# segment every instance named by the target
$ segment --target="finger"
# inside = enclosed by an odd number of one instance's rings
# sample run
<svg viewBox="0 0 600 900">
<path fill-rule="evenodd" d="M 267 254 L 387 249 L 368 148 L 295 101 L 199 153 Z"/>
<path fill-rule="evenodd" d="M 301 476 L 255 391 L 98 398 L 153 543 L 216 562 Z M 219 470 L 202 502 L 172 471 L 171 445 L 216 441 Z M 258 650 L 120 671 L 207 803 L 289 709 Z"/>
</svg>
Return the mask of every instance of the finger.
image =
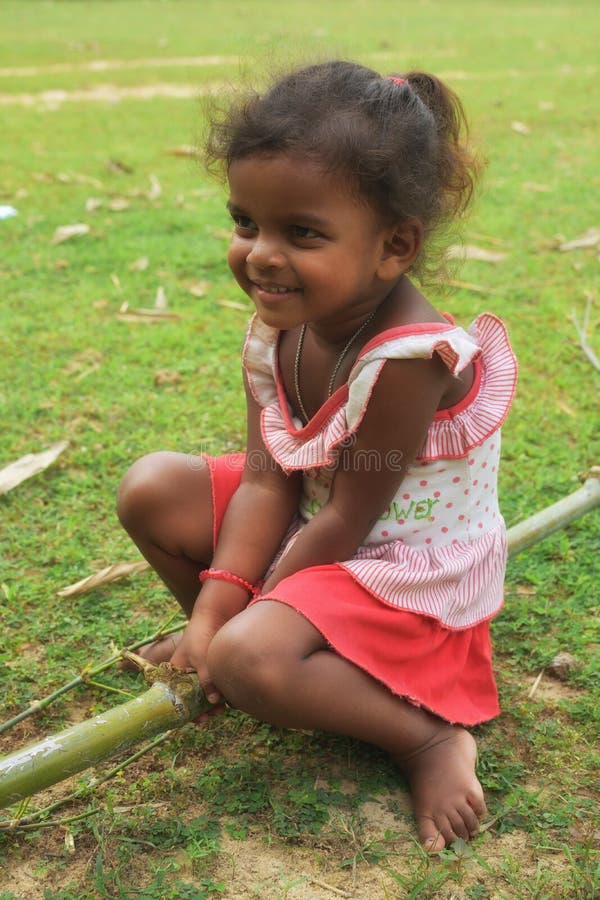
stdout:
<svg viewBox="0 0 600 900">
<path fill-rule="evenodd" d="M 203 680 L 199 671 L 198 673 L 199 679 L 207 700 L 212 704 L 216 704 L 223 699 L 216 686 L 208 680 Z"/>
<path fill-rule="evenodd" d="M 202 713 L 193 720 L 193 722 L 198 724 L 208 722 L 213 716 L 218 715 L 224 712 L 226 708 L 226 704 L 222 703 L 213 706 L 208 710 Z"/>
<path fill-rule="evenodd" d="M 182 649 L 180 645 L 175 651 L 172 656 L 170 661 L 173 666 L 177 668 L 183 669 L 190 668 L 189 663 L 186 655 Z"/>
</svg>

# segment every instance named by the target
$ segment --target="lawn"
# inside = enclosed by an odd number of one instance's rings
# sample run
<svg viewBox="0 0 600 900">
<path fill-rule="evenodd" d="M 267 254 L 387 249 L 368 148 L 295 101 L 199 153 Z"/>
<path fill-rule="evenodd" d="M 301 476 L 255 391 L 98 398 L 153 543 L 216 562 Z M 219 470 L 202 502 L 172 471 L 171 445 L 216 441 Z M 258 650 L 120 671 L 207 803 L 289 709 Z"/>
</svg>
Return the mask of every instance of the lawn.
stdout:
<svg viewBox="0 0 600 900">
<path fill-rule="evenodd" d="M 65 600 L 56 591 L 112 563 L 139 558 L 115 519 L 114 492 L 127 466 L 146 451 L 220 452 L 244 447 L 244 418 L 238 355 L 250 307 L 225 268 L 228 223 L 222 186 L 209 179 L 190 149 L 202 139 L 205 95 L 257 82 L 291 62 L 345 55 L 385 72 L 422 68 L 438 73 L 461 95 L 486 167 L 473 213 L 462 226 L 462 241 L 498 255 L 496 262 L 468 259 L 450 283 L 429 293 L 463 325 L 487 308 L 504 318 L 520 363 L 519 392 L 504 429 L 500 503 L 509 526 L 571 492 L 599 458 L 598 373 L 582 349 L 574 322 L 589 310 L 589 343 L 600 356 L 598 289 L 598 10 L 594 2 L 337 2 L 177 0 L 4 0 L 0 7 L 1 204 L 13 206 L 19 215 L 0 220 L 0 408 L 3 420 L 0 467 L 66 439 L 70 445 L 52 467 L 0 497 L 0 678 L 4 719 L 162 625 L 175 611 L 157 577 L 147 572 Z M 600 516 L 594 512 L 509 562 L 505 609 L 492 626 L 503 715 L 477 732 L 489 814 L 480 838 L 428 860 L 415 843 L 405 787 L 385 757 L 365 745 L 324 734 L 277 731 L 232 711 L 176 733 L 92 792 L 88 773 L 33 798 L 27 808 L 6 810 L 0 826 L 0 899 L 269 897 L 308 900 L 315 898 L 592 898 L 600 896 L 599 672 Z M 113 689 L 140 693 L 141 679 L 111 669 L 96 678 L 108 688 L 85 684 L 0 737 L 2 754 L 123 700 Z M 4 828 L 84 786 L 80 796 L 24 828 Z M 575 666 L 560 680 L 549 664 L 562 650 L 575 656 Z M 85 234 L 57 242 L 56 229 L 74 223 L 88 226 Z M 165 298 L 169 315 L 144 317 L 135 311 L 154 308 Z M 588 245 L 560 250 L 584 234 Z"/>
</svg>

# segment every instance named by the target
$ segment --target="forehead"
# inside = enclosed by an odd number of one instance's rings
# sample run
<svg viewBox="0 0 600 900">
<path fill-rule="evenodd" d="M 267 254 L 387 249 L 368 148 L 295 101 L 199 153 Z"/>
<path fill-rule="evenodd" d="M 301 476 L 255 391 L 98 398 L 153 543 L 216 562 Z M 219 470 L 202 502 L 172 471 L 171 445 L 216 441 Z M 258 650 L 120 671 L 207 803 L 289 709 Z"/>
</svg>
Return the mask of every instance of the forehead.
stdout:
<svg viewBox="0 0 600 900">
<path fill-rule="evenodd" d="M 241 159 L 233 162 L 229 169 L 230 205 L 238 206 L 246 211 L 252 209 L 290 214 L 304 212 L 313 214 L 325 219 L 339 215 L 350 214 L 373 219 L 373 214 L 369 206 L 358 199 L 347 179 L 327 173 L 313 160 L 286 155 L 268 156 L 261 155 Z"/>
</svg>

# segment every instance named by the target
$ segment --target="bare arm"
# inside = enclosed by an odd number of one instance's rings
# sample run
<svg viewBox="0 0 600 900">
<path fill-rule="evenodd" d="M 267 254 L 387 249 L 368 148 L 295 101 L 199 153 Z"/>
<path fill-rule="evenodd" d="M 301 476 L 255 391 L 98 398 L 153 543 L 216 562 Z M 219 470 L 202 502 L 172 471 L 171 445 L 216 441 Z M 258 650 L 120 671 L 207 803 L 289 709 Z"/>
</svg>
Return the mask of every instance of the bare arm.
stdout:
<svg viewBox="0 0 600 900">
<path fill-rule="evenodd" d="M 263 577 L 278 549 L 298 506 L 301 482 L 300 474 L 288 476 L 275 463 L 263 442 L 260 426 L 260 408 L 246 383 L 247 407 L 247 459 L 240 485 L 231 500 L 224 517 L 212 563 L 212 568 L 228 570 L 253 585 Z M 188 626 L 172 659 L 173 664 L 182 668 L 195 668 L 208 695 L 215 689 L 208 680 L 205 658 L 210 640 L 223 624 L 246 607 L 250 596 L 243 588 L 225 581 L 208 579 L 199 591 Z"/>
<path fill-rule="evenodd" d="M 441 360 L 436 356 L 429 360 L 389 360 L 384 367 L 375 386 L 366 412 L 356 434 L 356 440 L 351 448 L 343 450 L 328 502 L 307 524 L 265 585 L 265 591 L 271 591 L 281 579 L 303 568 L 332 563 L 351 558 L 391 500 L 422 443 L 451 377 Z"/>
</svg>

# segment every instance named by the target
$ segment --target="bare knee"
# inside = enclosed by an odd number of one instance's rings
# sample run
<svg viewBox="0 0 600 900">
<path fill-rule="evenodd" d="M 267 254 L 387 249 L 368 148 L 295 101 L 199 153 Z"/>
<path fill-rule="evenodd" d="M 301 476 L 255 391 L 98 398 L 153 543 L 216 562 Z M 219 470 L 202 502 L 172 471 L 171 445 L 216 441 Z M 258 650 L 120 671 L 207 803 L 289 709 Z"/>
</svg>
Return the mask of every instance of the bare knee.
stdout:
<svg viewBox="0 0 600 900">
<path fill-rule="evenodd" d="M 199 533 L 201 520 L 212 521 L 212 505 L 210 479 L 207 465 L 202 458 L 167 451 L 148 454 L 135 462 L 124 476 L 118 490 L 117 501 L 117 514 L 124 528 L 134 537 L 155 539 L 157 527 L 161 532 L 173 535 L 188 528 L 191 533 Z"/>
<path fill-rule="evenodd" d="M 207 662 L 211 679 L 221 693 L 230 704 L 259 718 L 268 719 L 267 711 L 278 705 L 285 692 L 285 687 L 290 661 L 283 658 L 271 641 L 247 626 L 242 613 L 228 622 L 216 635 L 209 646 Z"/>
<path fill-rule="evenodd" d="M 120 521 L 127 530 L 136 530 L 139 523 L 153 513 L 159 504 L 164 501 L 164 483 L 163 476 L 172 464 L 169 453 L 157 452 L 143 456 L 139 459 L 128 469 L 119 486 L 117 497 L 117 513 Z"/>
</svg>

